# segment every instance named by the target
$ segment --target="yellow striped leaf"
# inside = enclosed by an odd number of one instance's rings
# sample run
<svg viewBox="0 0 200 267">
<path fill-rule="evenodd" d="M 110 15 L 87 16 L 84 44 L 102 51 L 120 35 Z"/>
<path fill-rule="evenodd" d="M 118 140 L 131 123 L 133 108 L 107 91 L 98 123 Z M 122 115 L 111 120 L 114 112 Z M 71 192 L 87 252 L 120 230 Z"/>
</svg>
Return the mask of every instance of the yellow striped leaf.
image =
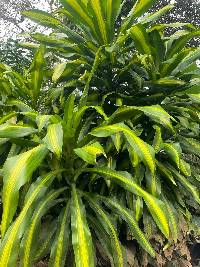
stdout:
<svg viewBox="0 0 200 267">
<path fill-rule="evenodd" d="M 155 252 L 150 243 L 147 239 L 143 233 L 140 229 L 137 223 L 132 214 L 132 211 L 126 208 L 114 201 L 108 198 L 102 198 L 102 199 L 107 206 L 110 206 L 116 210 L 116 211 L 119 215 L 121 217 L 126 221 L 130 229 L 134 236 L 134 237 L 143 248 L 144 249 L 153 257 L 155 257 Z"/>
<path fill-rule="evenodd" d="M 139 185 L 135 183 L 133 177 L 130 180 L 130 174 L 127 175 L 127 172 L 123 172 L 117 171 L 107 168 L 102 168 L 101 167 L 97 168 L 87 169 L 87 171 L 93 172 L 103 176 L 106 179 L 111 179 L 127 190 L 137 195 L 142 197 L 147 205 L 150 212 L 156 223 L 160 229 L 167 238 L 169 237 L 169 228 L 168 221 L 166 213 L 166 208 L 163 202 L 160 200 L 151 195 L 140 187 Z"/>
<path fill-rule="evenodd" d="M 102 225 L 105 230 L 110 237 L 111 244 L 113 252 L 113 260 L 115 264 L 116 267 L 124 267 L 124 261 L 121 246 L 118 238 L 116 229 L 115 228 L 109 218 L 107 214 L 103 210 L 97 203 L 93 198 L 88 195 L 84 194 L 84 195 L 87 199 L 90 205 L 94 211 L 98 216 L 98 218 Z"/>
<path fill-rule="evenodd" d="M 170 168 L 172 172 L 176 178 L 188 191 L 189 192 L 190 192 L 196 201 L 196 202 L 200 204 L 200 198 L 199 191 L 197 187 L 191 184 L 189 180 L 178 172 L 176 169 L 171 166 L 170 167 Z"/>
<path fill-rule="evenodd" d="M 154 173 L 155 169 L 154 155 L 155 153 L 153 147 L 152 147 L 146 143 L 135 134 L 133 130 L 132 130 L 122 123 L 118 123 L 120 124 L 108 125 L 99 127 L 93 130 L 92 130 L 91 134 L 98 137 L 106 137 L 122 131 L 130 145 L 136 152 L 140 158 L 144 163 L 144 164 L 148 166 L 152 173 Z"/>
<path fill-rule="evenodd" d="M 144 14 L 156 1 L 157 0 L 137 0 L 135 4 L 128 15 L 128 16 L 124 21 L 121 28 L 122 31 L 126 30 L 132 25 L 134 20 L 138 17 Z"/>
<path fill-rule="evenodd" d="M 80 0 L 60 0 L 60 1 L 64 7 L 65 7 L 68 12 L 69 16 L 69 19 L 76 23 L 86 25 L 90 28 L 93 33 L 95 32 L 94 25 L 92 19 L 89 15 L 87 11 L 87 9 L 84 3 Z"/>
<path fill-rule="evenodd" d="M 40 245 L 38 242 L 38 229 L 40 226 L 42 216 L 47 212 L 49 208 L 50 208 L 58 203 L 59 202 L 54 200 L 65 190 L 65 188 L 63 190 L 63 188 L 56 191 L 51 191 L 48 195 L 44 197 L 37 207 L 33 214 L 32 218 L 27 230 L 26 231 L 23 238 L 22 245 L 21 266 L 26 267 L 33 266 L 35 253 L 38 251 L 38 246 Z"/>
<path fill-rule="evenodd" d="M 70 202 L 69 200 L 66 206 L 62 211 L 59 217 L 59 221 L 56 236 L 54 242 L 51 249 L 50 259 L 48 267 L 64 267 L 67 255 L 67 251 L 69 246 L 70 226 Z"/>
<path fill-rule="evenodd" d="M 103 14 L 103 10 L 104 6 L 103 7 L 104 2 L 101 0 L 90 0 L 89 4 L 90 2 L 91 11 L 93 15 L 93 19 L 96 31 L 99 35 L 100 36 L 102 41 L 101 44 L 108 44 L 108 33 L 106 27 L 105 14 Z"/>
<path fill-rule="evenodd" d="M 54 153 L 59 157 L 61 156 L 63 143 L 63 129 L 61 123 L 55 123 L 57 124 L 52 124 L 48 126 L 47 133 L 47 134 L 43 140 L 44 142 L 47 146 L 50 151 Z"/>
<path fill-rule="evenodd" d="M 142 112 L 152 120 L 154 121 L 173 131 L 173 128 L 169 119 L 174 120 L 172 116 L 167 113 L 160 105 L 153 105 L 151 106 L 141 106 L 143 107 L 137 106 L 122 106 L 112 114 L 107 122 L 108 123 L 110 123 L 114 121 L 121 122 L 119 121 L 127 120 L 135 116 L 137 116 L 140 114 L 137 112 Z"/>
<path fill-rule="evenodd" d="M 7 124 L 7 123 L 0 126 L 0 138 L 15 138 L 24 137 L 32 134 L 37 132 L 37 129 L 35 129 L 29 126 L 23 126 L 12 124 Z"/>
<path fill-rule="evenodd" d="M 49 27 L 56 28 L 62 27 L 62 23 L 57 19 L 55 18 L 47 12 L 39 10 L 33 9 L 34 10 L 23 11 L 22 14 L 23 15 L 32 20 L 36 22 L 41 24 L 41 25 Z"/>
<path fill-rule="evenodd" d="M 18 254 L 19 242 L 22 235 L 25 230 L 27 225 L 29 224 L 31 208 L 34 201 L 40 196 L 41 196 L 42 191 L 44 194 L 45 192 L 55 176 L 62 171 L 61 170 L 55 171 L 54 171 L 47 174 L 37 179 L 37 180 L 31 187 L 26 197 L 25 204 L 22 210 L 17 218 L 6 233 L 6 234 L 2 241 L 0 245 L 0 266 L 3 267 L 12 267 L 16 265 Z"/>
<path fill-rule="evenodd" d="M 163 198 L 164 201 L 167 208 L 168 215 L 169 219 L 169 223 L 171 232 L 171 236 L 172 240 L 174 240 L 175 244 L 177 242 L 178 236 L 177 219 L 175 215 L 175 209 L 171 202 L 170 202 L 165 198 Z"/>
<path fill-rule="evenodd" d="M 179 168 L 180 162 L 180 157 L 181 149 L 178 143 L 163 143 L 163 148 L 166 153 L 171 160 L 175 163 L 178 168 Z"/>
<path fill-rule="evenodd" d="M 155 125 L 153 127 L 156 131 L 154 136 L 153 143 L 152 145 L 156 153 L 158 153 L 160 150 L 161 149 L 163 140 L 162 139 L 162 135 L 161 128 L 159 126 Z"/>
<path fill-rule="evenodd" d="M 81 199 L 74 185 L 72 188 L 72 197 L 71 214 L 71 218 L 72 238 L 72 242 L 74 250 L 75 257 L 76 267 L 94 267 L 93 245 L 92 242 L 91 234 L 87 223 L 85 209 Z"/>
<path fill-rule="evenodd" d="M 105 156 L 106 156 L 103 148 L 100 144 L 99 142 L 96 142 L 85 146 L 81 148 L 78 148 L 74 149 L 74 152 L 81 158 L 85 161 L 89 163 L 90 164 L 96 164 L 96 160 L 97 156 L 103 154 Z"/>
<path fill-rule="evenodd" d="M 50 115 L 38 115 L 36 118 L 36 122 L 38 127 L 39 133 L 49 122 L 49 121 L 52 116 Z"/>
<path fill-rule="evenodd" d="M 137 24 L 133 26 L 132 26 L 130 30 L 130 35 L 133 40 L 134 40 L 135 46 L 137 49 L 139 53 L 144 54 L 152 55 L 152 50 L 148 35 L 145 28 L 142 24 Z"/>
<path fill-rule="evenodd" d="M 43 145 L 39 145 L 39 146 L 29 151 L 8 159 L 5 164 L 3 168 L 3 183 L 4 181 L 2 198 L 3 204 L 3 212 L 1 225 L 1 229 L 2 237 L 4 236 L 7 229 L 14 215 L 17 208 L 18 203 L 19 191 L 24 184 L 30 180 L 32 174 L 35 170 L 40 164 L 46 155 L 48 149 Z"/>
<path fill-rule="evenodd" d="M 31 79 L 30 86 L 33 93 L 33 101 L 36 102 L 41 89 L 42 83 L 43 82 L 44 60 L 45 47 L 42 44 L 39 49 L 37 51 L 34 56 L 34 59 L 30 69 L 31 71 Z"/>
<path fill-rule="evenodd" d="M 108 29 L 111 35 L 112 34 L 114 33 L 114 28 L 115 22 L 121 10 L 121 2 L 123 1 L 119 0 L 107 0 L 106 11 L 106 18 L 108 26 Z"/>
</svg>

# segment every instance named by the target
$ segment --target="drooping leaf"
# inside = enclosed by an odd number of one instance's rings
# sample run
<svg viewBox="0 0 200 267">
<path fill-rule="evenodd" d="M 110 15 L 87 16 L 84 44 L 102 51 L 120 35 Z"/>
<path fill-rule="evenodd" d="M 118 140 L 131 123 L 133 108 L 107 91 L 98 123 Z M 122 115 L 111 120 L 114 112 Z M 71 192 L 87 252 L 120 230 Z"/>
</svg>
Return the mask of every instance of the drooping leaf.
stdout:
<svg viewBox="0 0 200 267">
<path fill-rule="evenodd" d="M 57 29 L 58 28 L 62 27 L 62 23 L 57 19 L 55 18 L 47 12 L 35 9 L 31 9 L 33 10 L 23 11 L 22 14 L 23 15 L 32 20 L 36 22 L 42 24 L 40 25 L 46 26 Z"/>
<path fill-rule="evenodd" d="M 33 266 L 34 258 L 34 254 L 37 252 L 39 243 L 38 242 L 38 235 L 37 237 L 38 232 L 39 224 L 40 226 L 42 216 L 48 211 L 47 210 L 59 202 L 54 200 L 66 189 L 63 189 L 63 188 L 56 191 L 52 191 L 46 196 L 42 200 L 38 205 L 36 209 L 33 214 L 30 225 L 28 226 L 23 238 L 22 246 L 22 250 L 21 261 L 23 267 L 26 267 Z"/>
<path fill-rule="evenodd" d="M 91 134 L 98 137 L 107 137 L 119 132 L 123 132 L 129 143 L 136 152 L 142 161 L 148 166 L 152 173 L 155 171 L 154 152 L 153 148 L 141 139 L 131 130 L 128 127 L 121 123 L 117 124 L 111 125 L 108 125 L 99 127 L 93 130 L 92 130 Z"/>
<path fill-rule="evenodd" d="M 163 143 L 163 148 L 165 152 L 166 152 L 168 156 L 177 166 L 179 169 L 180 159 L 180 153 L 181 153 L 179 144 L 175 143 Z"/>
<path fill-rule="evenodd" d="M 200 204 L 200 200 L 199 191 L 194 185 L 192 185 L 188 179 L 189 178 L 187 178 L 182 175 L 176 170 L 174 169 L 176 168 L 171 167 L 171 170 L 172 172 L 175 176 L 178 181 L 190 192 L 196 201 Z"/>
<path fill-rule="evenodd" d="M 199 30 L 190 32 L 189 33 L 182 36 L 181 36 L 173 42 L 170 48 L 167 52 L 167 57 L 170 58 L 175 54 L 179 52 L 183 48 L 190 39 L 200 35 L 200 31 Z"/>
<path fill-rule="evenodd" d="M 78 267 L 94 267 L 94 263 L 93 248 L 91 234 L 87 223 L 84 205 L 74 185 L 72 188 L 72 195 L 71 214 L 71 218 L 72 238 L 72 242 L 74 250 L 76 265 Z"/>
<path fill-rule="evenodd" d="M 36 180 L 36 181 L 31 187 L 28 193 L 27 194 L 25 204 L 22 210 L 17 218 L 7 232 L 0 245 L 0 262 L 2 266 L 7 267 L 12 267 L 16 265 L 16 263 L 19 251 L 19 242 L 22 235 L 26 228 L 26 227 L 29 223 L 31 213 L 30 213 L 32 205 L 34 202 L 42 192 L 45 193 L 45 192 L 52 181 L 61 170 L 57 170 L 44 175 Z"/>
<path fill-rule="evenodd" d="M 47 153 L 47 148 L 43 145 L 39 145 L 39 146 L 21 154 L 14 157 L 9 158 L 6 162 L 3 168 L 3 183 L 4 181 L 3 190 L 3 194 L 2 198 L 3 200 L 3 211 L 1 227 L 2 237 L 4 237 L 6 231 L 13 217 L 17 207 L 20 188 L 27 182 L 30 180 L 32 174 L 35 170 L 40 164 L 46 155 Z"/>
<path fill-rule="evenodd" d="M 37 132 L 37 129 L 34 128 L 29 126 L 22 126 L 14 124 L 10 124 L 4 123 L 6 124 L 0 125 L 0 138 L 18 138 L 27 136 Z"/>
<path fill-rule="evenodd" d="M 171 119 L 173 119 L 173 117 L 168 114 L 160 105 L 153 105 L 151 106 L 141 106 L 143 107 L 137 106 L 122 106 L 118 109 L 112 114 L 107 122 L 108 123 L 110 123 L 117 120 L 118 122 L 124 120 L 131 118 L 138 115 L 138 112 L 142 112 L 152 120 L 158 123 L 171 130 L 173 130 L 170 120 Z"/>
<path fill-rule="evenodd" d="M 127 209 L 115 201 L 114 201 L 109 198 L 102 198 L 102 199 L 107 206 L 114 208 L 119 215 L 120 216 L 125 220 L 130 228 L 131 232 L 133 233 L 134 237 L 143 248 L 144 249 L 153 257 L 155 257 L 155 253 L 151 245 L 143 233 L 140 229 L 136 221 L 132 215 L 132 211 Z"/>
<path fill-rule="evenodd" d="M 90 205 L 94 211 L 98 216 L 98 218 L 102 224 L 107 233 L 110 237 L 113 253 L 113 260 L 115 264 L 115 266 L 119 267 L 123 267 L 124 265 L 124 261 L 122 251 L 120 244 L 115 227 L 113 225 L 106 213 L 95 200 L 88 195 L 84 194 L 85 197 L 87 198 Z"/>
<path fill-rule="evenodd" d="M 142 197 L 145 201 L 155 221 L 160 229 L 166 237 L 169 237 L 169 227 L 166 213 L 165 212 L 165 207 L 164 203 L 160 200 L 154 197 L 147 192 L 142 189 L 138 184 L 134 182 L 133 178 L 131 179 L 130 180 L 130 175 L 127 175 L 127 172 L 123 172 L 117 171 L 107 168 L 90 168 L 92 169 L 88 169 L 88 171 L 96 173 L 103 176 L 106 179 L 112 179 L 112 181 L 117 183 L 124 188 L 129 191 L 133 193 Z"/>
<path fill-rule="evenodd" d="M 65 266 L 66 259 L 67 255 L 67 251 L 69 247 L 70 227 L 70 202 L 69 200 L 66 206 L 62 211 L 59 217 L 57 230 L 55 239 L 52 246 L 51 251 L 49 265 L 51 267 L 61 267 Z"/>
</svg>

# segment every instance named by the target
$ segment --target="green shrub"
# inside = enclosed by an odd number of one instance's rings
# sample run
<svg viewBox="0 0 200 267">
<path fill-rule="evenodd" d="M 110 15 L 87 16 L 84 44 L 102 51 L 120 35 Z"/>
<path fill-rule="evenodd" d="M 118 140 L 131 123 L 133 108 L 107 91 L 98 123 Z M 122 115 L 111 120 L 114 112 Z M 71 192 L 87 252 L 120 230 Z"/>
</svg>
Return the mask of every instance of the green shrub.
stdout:
<svg viewBox="0 0 200 267">
<path fill-rule="evenodd" d="M 3 211 L 1 223 L 0 267 L 16 266 L 19 259 L 21 266 L 31 266 L 46 255 L 50 255 L 49 266 L 70 266 L 91 267 L 97 265 L 95 254 L 100 246 L 114 266 L 127 266 L 122 236 L 132 235 L 142 249 L 149 253 L 149 258 L 158 256 L 158 251 L 150 240 L 155 230 L 163 238 L 164 249 L 176 243 L 181 230 L 180 223 L 184 220 L 190 221 L 193 215 L 199 212 L 199 173 L 197 168 L 187 162 L 187 154 L 199 155 L 200 150 L 199 135 L 199 98 L 200 84 L 199 69 L 195 61 L 200 57 L 200 48 L 185 47 L 189 39 L 199 35 L 200 31 L 189 24 L 159 25 L 154 21 L 173 7 L 170 5 L 153 14 L 144 15 L 155 1 L 138 1 L 124 20 L 120 28 L 114 26 L 122 5 L 121 0 L 85 0 L 60 0 L 64 8 L 57 11 L 57 18 L 47 13 L 37 10 L 25 11 L 24 15 L 41 24 L 52 28 L 53 32 L 48 36 L 36 33 L 30 36 L 41 44 L 28 71 L 21 75 L 13 71 L 7 66 L 1 64 L 1 124 L 0 128 L 1 148 L 1 161 L 3 182 L 2 195 Z M 65 59 L 52 70 L 47 69 L 49 63 L 45 61 L 45 51 L 50 51 Z M 186 27 L 170 36 L 165 36 L 166 27 Z M 65 15 L 72 23 L 69 27 L 61 22 Z"/>
</svg>

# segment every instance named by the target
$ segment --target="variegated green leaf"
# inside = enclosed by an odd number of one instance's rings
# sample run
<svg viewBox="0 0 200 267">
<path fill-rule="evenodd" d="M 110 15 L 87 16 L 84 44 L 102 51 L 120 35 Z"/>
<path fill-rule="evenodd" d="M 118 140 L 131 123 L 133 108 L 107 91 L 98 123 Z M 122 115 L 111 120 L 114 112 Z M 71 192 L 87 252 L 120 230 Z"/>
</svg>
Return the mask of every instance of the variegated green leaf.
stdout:
<svg viewBox="0 0 200 267">
<path fill-rule="evenodd" d="M 182 159 L 180 159 L 180 171 L 181 171 L 183 175 L 187 176 L 191 176 L 191 171 L 190 164 L 188 163 Z"/>
<path fill-rule="evenodd" d="M 72 195 L 71 214 L 71 218 L 72 238 L 72 242 L 74 250 L 76 266 L 79 267 L 94 267 L 93 245 L 92 242 L 91 234 L 87 223 L 84 205 L 74 185 L 72 188 Z"/>
<path fill-rule="evenodd" d="M 36 122 L 38 127 L 39 133 L 49 122 L 49 121 L 52 116 L 50 115 L 38 115 L 36 118 Z"/>
<path fill-rule="evenodd" d="M 165 205 L 166 205 L 169 218 L 169 222 L 171 233 L 171 235 L 172 241 L 173 239 L 176 244 L 178 237 L 178 226 L 177 219 L 175 213 L 175 209 L 171 202 L 165 198 L 164 199 Z"/>
<path fill-rule="evenodd" d="M 188 138 L 181 136 L 179 136 L 179 141 L 184 152 L 192 154 L 199 156 L 200 154 L 200 142 L 196 139 L 192 138 Z"/>
<path fill-rule="evenodd" d="M 108 44 L 109 40 L 109 35 L 107 29 L 105 12 L 103 12 L 105 8 L 105 4 L 103 1 L 99 0 L 91 0 L 89 1 L 90 7 L 90 11 L 92 14 L 96 32 L 100 38 L 101 40 L 101 44 Z M 111 1 L 107 1 L 107 5 L 112 4 Z"/>
<path fill-rule="evenodd" d="M 124 21 L 121 28 L 122 31 L 126 30 L 132 25 L 134 20 L 138 17 L 144 14 L 156 1 L 157 0 L 137 0 L 135 4 L 131 10 L 128 16 Z"/>
<path fill-rule="evenodd" d="M 137 24 L 133 26 L 132 26 L 130 30 L 130 35 L 133 40 L 134 40 L 135 46 L 137 49 L 139 53 L 144 54 L 152 55 L 152 50 L 148 35 L 145 28 L 142 24 Z"/>
<path fill-rule="evenodd" d="M 93 169 L 88 169 L 88 171 L 97 173 L 107 179 L 112 179 L 112 181 L 117 183 L 121 186 L 125 188 L 127 190 L 139 196 L 143 197 L 147 205 L 149 210 L 158 226 L 166 237 L 168 238 L 169 236 L 169 228 L 167 216 L 165 212 L 166 208 L 163 202 L 160 200 L 154 197 L 147 192 L 142 189 L 134 180 L 133 178 L 130 178 L 130 176 L 127 172 L 123 172 L 117 171 L 107 168 L 91 168 Z"/>
<path fill-rule="evenodd" d="M 23 15 L 28 18 L 36 22 L 42 24 L 40 25 L 47 26 L 53 28 L 58 28 L 62 27 L 62 24 L 59 20 L 55 18 L 47 12 L 35 9 L 31 9 L 33 10 L 23 11 L 22 14 Z"/>
<path fill-rule="evenodd" d="M 161 149 L 163 140 L 162 139 L 162 135 L 161 128 L 159 126 L 155 125 L 153 127 L 156 131 L 154 136 L 153 143 L 152 145 L 156 153 L 157 151 L 157 154 L 160 150 Z"/>
<path fill-rule="evenodd" d="M 89 144 L 83 147 L 74 149 L 74 152 L 81 158 L 85 161 L 89 163 L 90 164 L 96 164 L 96 160 L 97 156 L 103 154 L 105 156 L 106 156 L 103 148 L 100 144 L 99 142 L 94 142 L 96 143 Z"/>
<path fill-rule="evenodd" d="M 136 106 L 122 106 L 112 114 L 107 122 L 108 123 L 110 123 L 117 120 L 118 121 L 126 120 L 135 116 L 138 116 L 138 112 L 142 112 L 152 120 L 158 123 L 171 130 L 173 130 L 170 120 L 171 118 L 173 121 L 173 117 L 168 114 L 160 105 L 154 105 L 150 106 L 142 106 L 144 107 Z"/>
<path fill-rule="evenodd" d="M 35 183 L 31 186 L 29 191 L 27 194 L 25 204 L 22 210 L 17 218 L 7 232 L 0 245 L 0 266 L 8 267 L 12 267 L 16 265 L 16 263 L 19 251 L 19 242 L 22 235 L 26 228 L 26 227 L 29 223 L 30 217 L 32 213 L 31 209 L 32 205 L 37 198 L 42 194 L 40 193 L 45 193 L 45 192 L 52 181 L 61 170 L 57 170 L 59 171 L 54 171 L 47 174 L 37 179 Z"/>
<path fill-rule="evenodd" d="M 121 217 L 126 221 L 132 233 L 133 233 L 134 237 L 143 248 L 144 249 L 153 257 L 155 257 L 155 253 L 150 243 L 147 239 L 143 233 L 140 229 L 137 222 L 136 221 L 132 215 L 132 211 L 126 208 L 114 201 L 109 198 L 102 198 L 105 204 L 115 209 L 116 211 L 119 215 Z"/>
<path fill-rule="evenodd" d="M 44 56 L 45 50 L 44 46 L 40 46 L 40 47 L 36 53 L 35 53 L 33 62 L 31 66 L 31 79 L 30 86 L 33 93 L 33 100 L 35 104 L 37 101 L 38 96 L 40 92 L 43 80 L 44 70 Z"/>
<path fill-rule="evenodd" d="M 119 132 L 123 132 L 123 133 L 127 139 L 130 145 L 136 152 L 142 161 L 148 166 L 152 173 L 154 173 L 155 169 L 154 155 L 154 151 L 152 147 L 146 143 L 135 134 L 135 132 L 120 122 L 119 124 L 109 125 L 99 127 L 93 130 L 92 130 L 91 134 L 98 137 L 107 137 Z"/>
<path fill-rule="evenodd" d="M 69 247 L 70 227 L 70 202 L 69 200 L 66 206 L 62 211 L 59 217 L 59 222 L 58 224 L 56 236 L 53 244 L 51 250 L 49 266 L 52 267 L 64 267 L 65 265 L 67 255 L 67 251 Z"/>
<path fill-rule="evenodd" d="M 65 14 L 68 15 L 69 19 L 76 23 L 80 25 L 83 25 L 89 27 L 91 31 L 95 34 L 96 34 L 94 24 L 91 17 L 89 15 L 87 11 L 86 5 L 84 4 L 82 0 L 60 0 L 60 1 L 65 8 L 69 12 Z"/>
<path fill-rule="evenodd" d="M 175 176 L 178 181 L 190 192 L 196 201 L 197 202 L 200 204 L 200 197 L 198 188 L 190 183 L 189 179 L 180 174 L 176 169 L 171 166 L 170 167 L 172 168 L 170 168 L 172 172 Z"/>
<path fill-rule="evenodd" d="M 56 191 L 52 191 L 46 196 L 42 200 L 38 205 L 33 214 L 30 225 L 28 226 L 23 238 L 22 245 L 21 266 L 26 267 L 33 266 L 34 258 L 35 255 L 38 249 L 38 238 L 37 233 L 38 235 L 38 229 L 40 225 L 42 216 L 47 212 L 49 208 L 50 208 L 58 203 L 59 202 L 54 200 L 66 189 L 64 189 L 63 188 Z"/>
<path fill-rule="evenodd" d="M 57 82 L 63 73 L 65 69 L 67 62 L 63 62 L 65 63 L 61 63 L 57 65 L 56 66 L 54 69 L 52 77 L 52 80 L 54 83 Z"/>
<path fill-rule="evenodd" d="M 10 124 L 4 123 L 6 124 L 0 125 L 0 138 L 18 138 L 27 136 L 37 132 L 37 129 L 32 128 L 34 127 L 26 126 L 25 125 L 23 126 L 14 124 Z"/>
<path fill-rule="evenodd" d="M 58 124 L 53 124 L 49 125 L 47 130 L 47 134 L 43 140 L 46 145 L 47 145 L 48 149 L 54 153 L 59 157 L 61 156 L 63 143 L 63 129 L 61 123 L 56 123 Z"/>
<path fill-rule="evenodd" d="M 73 92 L 72 94 L 70 94 L 65 104 L 64 113 L 64 121 L 66 124 L 67 128 L 70 127 L 72 127 L 73 121 L 74 109 L 75 105 L 74 107 L 75 96 Z"/>
<path fill-rule="evenodd" d="M 157 11 L 150 14 L 148 14 L 143 18 L 140 20 L 141 25 L 142 24 L 144 24 L 151 23 L 157 20 L 161 17 L 166 13 L 170 11 L 170 10 L 174 8 L 174 5 L 172 4 L 168 4 L 170 5 L 167 5 Z"/>
<path fill-rule="evenodd" d="M 15 112 L 11 112 L 7 114 L 0 117 L 0 125 L 6 122 L 11 119 L 11 118 L 16 117 L 17 113 Z"/>
<path fill-rule="evenodd" d="M 92 208 L 97 215 L 97 216 L 103 227 L 106 231 L 107 233 L 110 237 L 111 244 L 113 252 L 113 260 L 115 264 L 116 267 L 123 267 L 124 265 L 124 261 L 121 247 L 117 234 L 116 230 L 105 211 L 103 211 L 103 210 L 93 198 L 88 195 L 84 194 Z"/>
<path fill-rule="evenodd" d="M 166 153 L 171 160 L 175 163 L 178 168 L 179 168 L 180 163 L 180 159 L 181 149 L 178 143 L 163 143 L 163 148 Z"/>
<path fill-rule="evenodd" d="M 47 150 L 46 146 L 40 144 L 39 146 L 17 156 L 9 158 L 6 162 L 3 168 L 3 183 L 4 181 L 3 190 L 3 197 L 2 195 L 3 203 L 3 212 L 1 226 L 2 237 L 4 236 L 7 229 L 14 215 L 17 208 L 18 203 L 19 191 L 24 184 L 30 180 L 32 174 L 35 170 L 41 163 L 45 156 L 46 156 Z"/>
<path fill-rule="evenodd" d="M 159 161 L 156 160 L 156 165 L 159 172 L 161 176 L 165 177 L 166 178 L 176 186 L 177 185 L 175 180 L 174 179 L 174 178 L 169 168 Z"/>
</svg>

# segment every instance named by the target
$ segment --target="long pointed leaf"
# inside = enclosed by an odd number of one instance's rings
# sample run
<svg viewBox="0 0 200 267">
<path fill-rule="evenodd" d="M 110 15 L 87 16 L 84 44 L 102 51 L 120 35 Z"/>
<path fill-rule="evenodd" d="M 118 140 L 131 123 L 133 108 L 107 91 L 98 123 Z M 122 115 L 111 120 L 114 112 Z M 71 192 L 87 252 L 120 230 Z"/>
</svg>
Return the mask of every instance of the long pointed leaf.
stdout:
<svg viewBox="0 0 200 267">
<path fill-rule="evenodd" d="M 93 248 L 91 235 L 87 222 L 86 218 L 85 209 L 81 199 L 75 187 L 76 186 L 73 186 L 72 191 L 71 219 L 72 235 L 72 241 L 74 250 L 76 265 L 78 267 L 94 267 L 94 263 Z"/>
<path fill-rule="evenodd" d="M 19 215 L 15 221 L 6 233 L 6 234 L 0 245 L 0 266 L 5 267 L 12 267 L 16 265 L 19 247 L 19 242 L 22 235 L 26 228 L 26 227 L 29 223 L 30 218 L 31 214 L 30 213 L 32 205 L 34 202 L 42 192 L 45 193 L 45 192 L 52 181 L 61 170 L 57 170 L 59 171 L 54 171 L 47 174 L 37 179 L 37 180 L 31 187 L 28 193 L 27 194 L 25 204 L 22 210 Z"/>
<path fill-rule="evenodd" d="M 139 156 L 144 163 L 148 166 L 152 173 L 154 173 L 155 169 L 154 155 L 155 153 L 153 147 L 152 147 L 146 143 L 135 134 L 134 131 L 130 130 L 128 127 L 121 123 L 117 124 L 105 126 L 102 126 L 92 130 L 91 134 L 98 137 L 107 137 L 119 132 L 123 132 L 129 143 Z"/>
<path fill-rule="evenodd" d="M 137 184 L 134 182 L 133 177 L 131 180 L 129 175 L 126 175 L 126 172 L 123 172 L 112 170 L 108 168 L 93 168 L 91 169 L 87 169 L 87 171 L 93 172 L 103 176 L 106 179 L 110 179 L 110 178 L 121 186 L 123 187 L 127 190 L 142 197 L 145 201 L 155 221 L 160 229 L 167 238 L 169 237 L 169 227 L 167 217 L 165 211 L 166 209 L 164 203 L 160 200 L 154 197 L 144 190 Z"/>
<path fill-rule="evenodd" d="M 50 208 L 58 203 L 58 202 L 54 200 L 66 189 L 64 189 L 63 188 L 56 191 L 52 191 L 46 196 L 42 200 L 38 205 L 38 206 L 33 214 L 33 216 L 31 220 L 31 223 L 28 228 L 23 238 L 22 249 L 22 256 L 21 258 L 22 266 L 25 267 L 33 266 L 34 258 L 34 254 L 37 250 L 38 248 L 37 247 L 39 244 L 37 240 L 37 233 L 39 226 L 41 222 L 41 218 L 48 210 Z"/>
<path fill-rule="evenodd" d="M 59 217 L 59 222 L 57 231 L 56 236 L 54 242 L 52 246 L 49 265 L 51 267 L 64 267 L 67 255 L 67 251 L 69 246 L 70 226 L 70 202 L 69 200 L 66 206 L 62 211 Z"/>
<path fill-rule="evenodd" d="M 155 253 L 150 243 L 146 238 L 142 231 L 140 229 L 136 221 L 133 217 L 131 213 L 132 213 L 132 211 L 127 209 L 121 205 L 114 201 L 108 198 L 102 198 L 102 199 L 106 205 L 113 207 L 119 215 L 120 216 L 126 221 L 130 228 L 130 229 L 138 243 L 153 257 L 155 257 Z"/>
<path fill-rule="evenodd" d="M 59 157 L 61 156 L 63 143 L 63 129 L 61 123 L 56 123 L 58 124 L 52 124 L 48 126 L 47 133 L 46 137 L 43 140 L 46 145 L 47 145 L 48 149 L 54 153 Z"/>
<path fill-rule="evenodd" d="M 107 232 L 109 234 L 113 250 L 114 250 L 114 254 L 115 258 L 113 258 L 114 263 L 115 261 L 115 266 L 118 267 L 124 267 L 124 261 L 122 252 L 120 244 L 115 227 L 114 227 L 106 213 L 103 210 L 91 197 L 85 194 L 84 196 L 86 197 L 89 203 L 94 210 L 95 212 L 98 216 L 104 228 Z"/>
<path fill-rule="evenodd" d="M 20 188 L 27 182 L 30 180 L 31 176 L 34 171 L 40 164 L 46 155 L 47 149 L 45 145 L 41 145 L 29 151 L 8 159 L 5 164 L 3 170 L 3 179 L 4 183 L 3 188 L 3 198 L 2 196 L 3 204 L 3 210 L 2 221 L 1 225 L 2 237 L 4 236 L 7 229 L 12 219 L 17 208 L 19 192 Z"/>
</svg>

